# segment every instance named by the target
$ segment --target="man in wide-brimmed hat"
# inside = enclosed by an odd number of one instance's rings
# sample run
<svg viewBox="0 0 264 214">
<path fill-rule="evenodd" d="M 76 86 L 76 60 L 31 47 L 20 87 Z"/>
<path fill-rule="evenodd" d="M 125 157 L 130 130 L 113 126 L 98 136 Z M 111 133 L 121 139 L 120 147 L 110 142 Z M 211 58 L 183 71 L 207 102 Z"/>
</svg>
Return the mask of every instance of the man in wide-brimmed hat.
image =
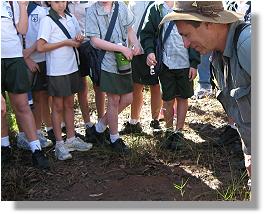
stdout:
<svg viewBox="0 0 264 214">
<path fill-rule="evenodd" d="M 175 21 L 179 32 L 182 36 L 184 41 L 185 47 L 191 47 L 203 54 L 213 51 L 211 58 L 214 75 L 217 81 L 217 85 L 221 92 L 218 97 L 228 115 L 234 119 L 242 139 L 242 143 L 245 159 L 245 164 L 249 176 L 251 176 L 251 25 L 247 25 L 239 20 L 243 15 L 230 11 L 224 10 L 222 1 L 178 1 L 173 12 L 164 17 L 161 23 L 174 20 Z"/>
</svg>

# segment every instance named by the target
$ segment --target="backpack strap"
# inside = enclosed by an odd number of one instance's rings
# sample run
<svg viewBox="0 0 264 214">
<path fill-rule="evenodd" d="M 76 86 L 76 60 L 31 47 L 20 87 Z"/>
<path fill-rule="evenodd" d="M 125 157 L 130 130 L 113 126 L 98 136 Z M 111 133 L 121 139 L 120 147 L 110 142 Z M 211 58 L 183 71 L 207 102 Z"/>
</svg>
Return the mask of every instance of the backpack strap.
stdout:
<svg viewBox="0 0 264 214">
<path fill-rule="evenodd" d="M 138 29 L 137 34 L 137 38 L 139 38 L 140 32 L 142 28 L 144 22 L 148 9 L 150 6 L 150 5 L 154 3 L 154 1 L 150 1 L 145 10 L 141 19 Z"/>
<path fill-rule="evenodd" d="M 174 21 L 170 21 L 170 22 L 165 32 L 164 37 L 162 43 L 164 45 L 170 34 L 172 30 L 174 25 Z"/>
<path fill-rule="evenodd" d="M 106 35 L 104 40 L 109 42 L 112 35 L 113 31 L 117 18 L 119 9 L 119 5 L 118 1 L 116 1 L 114 2 L 115 6 L 114 11 L 110 21 L 109 26 L 107 30 Z M 105 50 L 101 50 L 100 52 L 99 59 L 100 63 L 102 61 L 104 57 L 106 52 Z"/>
<path fill-rule="evenodd" d="M 52 16 L 50 15 L 46 15 L 48 16 L 54 21 L 63 32 L 66 36 L 68 39 L 72 39 L 71 35 L 69 33 L 62 23 L 58 20 L 60 19 L 56 19 Z M 73 48 L 75 55 L 77 63 L 78 65 L 79 63 L 79 61 L 76 48 L 74 46 Z"/>
<path fill-rule="evenodd" d="M 233 39 L 233 45 L 235 49 L 235 54 L 236 52 L 237 58 L 238 58 L 237 47 L 238 40 L 240 35 L 242 31 L 250 25 L 251 25 L 251 24 L 243 22 L 244 23 L 241 23 L 236 27 Z M 240 65 L 239 58 L 238 61 L 240 68 L 242 68 L 241 63 Z"/>
</svg>

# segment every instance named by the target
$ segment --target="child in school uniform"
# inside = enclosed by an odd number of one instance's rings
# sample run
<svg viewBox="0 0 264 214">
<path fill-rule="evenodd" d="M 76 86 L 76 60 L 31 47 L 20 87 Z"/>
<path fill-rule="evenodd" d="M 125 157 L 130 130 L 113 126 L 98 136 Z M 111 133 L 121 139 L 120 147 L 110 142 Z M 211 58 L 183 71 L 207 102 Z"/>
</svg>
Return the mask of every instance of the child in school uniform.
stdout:
<svg viewBox="0 0 264 214">
<path fill-rule="evenodd" d="M 28 13 L 28 30 L 25 36 L 25 48 L 23 51 L 24 58 L 26 63 L 28 67 L 31 71 L 32 79 L 32 92 L 34 104 L 33 112 L 36 124 L 37 130 L 37 134 L 42 148 L 48 147 L 53 145 L 52 142 L 45 137 L 41 130 L 41 126 L 44 119 L 49 130 L 52 127 L 51 122 L 50 109 L 45 105 L 48 103 L 47 84 L 45 53 L 41 53 L 37 52 L 36 48 L 37 38 L 39 28 L 40 20 L 44 18 L 47 14 L 46 10 L 42 7 L 35 1 L 30 1 L 27 9 Z M 24 132 L 20 132 L 17 136 L 17 147 L 25 149 L 29 149 L 27 139 Z"/>
<path fill-rule="evenodd" d="M 49 168 L 49 161 L 41 149 L 40 141 L 37 136 L 35 120 L 28 104 L 27 92 L 30 92 L 30 82 L 28 76 L 28 70 L 23 57 L 21 41 L 19 37 L 19 34 L 25 35 L 28 29 L 28 22 L 27 9 L 28 1 L 21 1 L 17 2 L 15 1 L 9 2 L 5 1 L 1 1 L 1 85 L 2 93 L 8 92 L 10 101 L 15 113 L 19 128 L 24 131 L 29 143 L 30 150 L 32 151 L 32 159 L 33 165 L 39 168 Z M 8 134 L 8 125 L 5 116 L 1 114 L 1 123 L 2 127 L 1 132 L 1 158 L 5 159 L 4 156 L 10 156 L 10 144 Z"/>
<path fill-rule="evenodd" d="M 88 142 L 91 138 L 91 128 L 94 124 L 91 122 L 90 113 L 90 108 L 88 102 L 88 96 L 89 90 L 87 78 L 89 72 L 86 68 L 85 70 L 81 64 L 80 66 L 80 70 L 82 78 L 83 90 L 78 93 L 78 99 L 84 122 L 85 134 L 85 138 Z M 92 1 L 70 1 L 68 4 L 69 12 L 70 12 L 75 16 L 79 23 L 82 35 L 84 35 L 85 29 L 85 23 L 86 11 L 85 13 L 86 8 L 90 7 L 94 2 Z M 103 114 L 104 112 L 104 102 L 103 104 Z M 83 58 L 80 58 L 80 63 L 82 63 L 81 59 Z M 105 99 L 105 94 L 101 95 L 104 96 Z M 97 100 L 97 97 L 95 97 L 95 100 Z M 98 108 L 97 111 L 98 113 Z"/>
<path fill-rule="evenodd" d="M 78 54 L 76 49 L 80 44 L 84 38 L 81 34 L 80 28 L 78 22 L 75 17 L 66 11 L 66 1 L 51 1 L 51 8 L 48 16 L 41 20 L 38 36 L 37 49 L 40 52 L 46 52 L 46 60 L 48 80 L 48 93 L 52 98 L 52 121 L 54 132 L 56 138 L 55 155 L 60 160 L 64 160 L 72 158 L 70 151 L 86 151 L 92 148 L 92 144 L 86 143 L 78 137 L 75 137 L 74 124 L 74 94 L 80 92 L 82 88 L 81 76 L 78 70 Z M 65 142 L 63 141 L 61 128 L 62 116 L 64 117 L 67 133 L 67 138 Z M 68 39 L 60 27 L 55 22 L 55 20 L 61 23 L 68 32 L 72 39 Z"/>
<path fill-rule="evenodd" d="M 96 48 L 106 50 L 106 53 L 102 61 L 101 69 L 102 68 L 100 83 L 100 87 L 101 91 L 106 92 L 108 101 L 107 108 L 107 112 L 95 126 L 93 132 L 96 138 L 95 142 L 98 144 L 104 144 L 106 140 L 104 135 L 107 125 L 109 125 L 110 133 L 110 145 L 113 150 L 119 153 L 128 153 L 129 149 L 122 139 L 120 137 L 118 131 L 118 114 L 122 112 L 127 106 L 131 104 L 133 95 L 132 94 L 133 88 L 131 68 L 124 73 L 121 73 L 118 68 L 117 63 L 118 58 L 116 57 L 118 53 L 122 53 L 127 60 L 132 60 L 133 56 L 140 53 L 140 47 L 135 33 L 132 28 L 132 24 L 134 23 L 134 17 L 123 2 L 101 1 L 102 2 L 97 2 L 87 9 L 86 14 L 86 34 L 91 40 L 92 45 Z M 112 16 L 117 5 L 119 4 L 118 16 L 109 42 L 104 40 Z M 119 44 L 128 44 L 127 37 L 133 49 Z"/>
</svg>

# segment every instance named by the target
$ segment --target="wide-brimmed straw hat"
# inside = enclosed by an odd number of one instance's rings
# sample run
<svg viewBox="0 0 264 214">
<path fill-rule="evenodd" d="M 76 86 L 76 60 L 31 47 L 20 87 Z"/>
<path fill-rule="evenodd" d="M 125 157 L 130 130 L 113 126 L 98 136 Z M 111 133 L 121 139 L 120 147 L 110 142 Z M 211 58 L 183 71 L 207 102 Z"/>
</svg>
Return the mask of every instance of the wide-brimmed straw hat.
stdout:
<svg viewBox="0 0 264 214">
<path fill-rule="evenodd" d="M 206 22 L 224 24 L 232 23 L 237 21 L 243 17 L 243 15 L 235 12 L 226 10 L 224 9 L 222 1 L 176 1 L 174 9 L 173 7 L 174 12 L 172 12 L 166 15 L 161 22 L 160 25 L 164 23 L 165 22 L 175 20 L 189 20 L 201 22 Z"/>
</svg>

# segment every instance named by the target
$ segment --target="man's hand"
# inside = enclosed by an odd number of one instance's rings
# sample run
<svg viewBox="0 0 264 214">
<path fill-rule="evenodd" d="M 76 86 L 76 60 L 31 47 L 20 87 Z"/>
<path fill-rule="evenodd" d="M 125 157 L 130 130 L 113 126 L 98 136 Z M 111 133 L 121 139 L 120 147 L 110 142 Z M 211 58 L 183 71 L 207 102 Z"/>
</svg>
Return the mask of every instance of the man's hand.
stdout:
<svg viewBox="0 0 264 214">
<path fill-rule="evenodd" d="M 151 54 L 148 54 L 146 63 L 147 63 L 148 66 L 150 66 L 154 65 L 154 67 L 157 63 L 156 58 L 154 53 L 149 53 Z"/>
<path fill-rule="evenodd" d="M 189 81 L 193 81 L 197 75 L 197 69 L 190 67 L 189 72 Z"/>
</svg>

